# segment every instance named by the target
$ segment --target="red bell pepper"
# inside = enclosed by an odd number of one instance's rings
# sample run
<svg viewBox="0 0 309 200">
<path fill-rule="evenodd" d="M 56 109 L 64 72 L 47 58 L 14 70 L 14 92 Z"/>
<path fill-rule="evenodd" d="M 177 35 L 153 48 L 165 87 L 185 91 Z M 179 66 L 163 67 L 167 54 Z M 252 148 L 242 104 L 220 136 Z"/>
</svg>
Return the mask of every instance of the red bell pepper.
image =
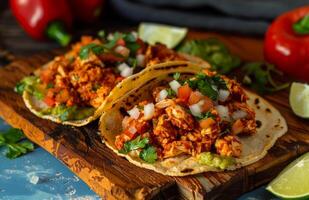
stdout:
<svg viewBox="0 0 309 200">
<path fill-rule="evenodd" d="M 69 0 L 69 1 L 74 17 L 78 20 L 85 23 L 90 23 L 94 22 L 98 19 L 101 14 L 102 8 L 104 1 L 105 0 Z"/>
<path fill-rule="evenodd" d="M 279 69 L 286 73 L 298 78 L 309 82 L 309 6 L 305 6 L 291 11 L 283 14 L 276 19 L 271 25 L 268 29 L 265 36 L 264 47 L 264 51 L 265 59 L 269 62 L 273 64 Z"/>
<path fill-rule="evenodd" d="M 39 40 L 43 39 L 47 37 L 57 41 L 64 46 L 68 44 L 71 40 L 71 36 L 64 30 L 70 29 L 72 24 L 72 16 L 69 5 L 66 0 L 10 0 L 11 9 L 15 17 L 22 27 L 28 34 L 34 38 Z"/>
</svg>

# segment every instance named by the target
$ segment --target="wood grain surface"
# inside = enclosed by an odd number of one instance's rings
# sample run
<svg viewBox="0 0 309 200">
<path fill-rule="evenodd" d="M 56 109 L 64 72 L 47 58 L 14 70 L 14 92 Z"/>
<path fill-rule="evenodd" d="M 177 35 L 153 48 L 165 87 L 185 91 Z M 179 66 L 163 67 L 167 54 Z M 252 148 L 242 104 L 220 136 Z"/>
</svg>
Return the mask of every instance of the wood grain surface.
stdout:
<svg viewBox="0 0 309 200">
<path fill-rule="evenodd" d="M 103 144 L 97 134 L 97 120 L 84 127 L 78 128 L 56 124 L 47 120 L 40 119 L 27 110 L 20 96 L 13 91 L 15 84 L 23 77 L 29 74 L 60 52 L 52 52 L 19 59 L 0 70 L 0 115 L 13 126 L 23 129 L 28 138 L 41 146 L 60 160 L 83 180 L 104 199 L 177 199 L 181 197 L 188 199 L 233 199 L 241 194 L 269 181 L 280 172 L 283 167 L 300 154 L 309 151 L 309 127 L 308 122 L 295 116 L 290 109 L 288 102 L 288 91 L 282 91 L 273 95 L 265 96 L 283 115 L 286 119 L 288 124 L 289 132 L 279 139 L 275 145 L 263 159 L 253 164 L 235 171 L 217 173 L 211 172 L 193 176 L 183 177 L 169 177 L 144 169 L 134 166 L 124 159 L 117 156 Z M 189 32 L 189 38 L 195 38 L 218 37 L 231 48 L 232 52 L 238 55 L 244 60 L 262 60 L 262 40 L 243 37 L 220 35 L 213 33 Z"/>
</svg>

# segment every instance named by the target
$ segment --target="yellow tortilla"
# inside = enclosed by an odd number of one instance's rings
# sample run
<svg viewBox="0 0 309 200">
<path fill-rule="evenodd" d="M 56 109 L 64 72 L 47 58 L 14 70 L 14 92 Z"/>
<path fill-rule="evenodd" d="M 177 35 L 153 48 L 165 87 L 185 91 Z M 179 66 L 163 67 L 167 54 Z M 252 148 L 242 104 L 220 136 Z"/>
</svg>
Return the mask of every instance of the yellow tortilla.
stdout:
<svg viewBox="0 0 309 200">
<path fill-rule="evenodd" d="M 120 107 L 127 110 L 140 101 L 150 98 L 152 88 L 163 83 L 161 82 L 171 80 L 171 75 L 176 72 L 193 75 L 201 71 L 201 67 L 187 62 L 171 62 L 164 65 L 158 65 L 145 70 L 140 74 L 132 77 L 121 84 L 129 86 L 131 90 L 122 90 L 123 92 L 120 99 L 113 99 L 113 95 L 108 98 L 112 99 L 106 105 L 106 110 L 101 117 L 99 129 L 103 142 L 118 155 L 124 157 L 130 162 L 140 167 L 147 168 L 166 175 L 177 176 L 182 176 L 209 171 L 220 171 L 220 169 L 200 164 L 196 158 L 189 155 L 183 155 L 158 161 L 152 164 L 147 163 L 139 158 L 137 152 L 131 152 L 128 154 L 120 154 L 114 144 L 116 135 L 122 132 L 121 122 L 124 117 L 120 111 Z M 256 120 L 260 121 L 261 126 L 257 128 L 257 132 L 254 136 L 240 137 L 243 149 L 240 157 L 236 159 L 236 163 L 226 170 L 233 170 L 253 163 L 264 157 L 269 149 L 273 146 L 277 139 L 283 135 L 287 130 L 287 125 L 284 119 L 277 109 L 265 100 L 252 92 L 246 91 L 249 97 L 248 104 L 256 111 Z"/>
<path fill-rule="evenodd" d="M 59 123 L 66 125 L 79 126 L 83 126 L 98 118 L 104 111 L 106 106 L 106 102 L 105 100 L 101 106 L 95 111 L 93 115 L 81 120 L 74 120 L 62 121 L 57 117 L 53 115 L 44 115 L 39 112 L 48 107 L 47 106 L 43 101 L 37 99 L 25 90 L 23 94 L 23 99 L 27 108 L 33 113 L 37 116 L 41 118 L 50 120 L 54 122 Z M 111 98 L 105 98 L 110 100 L 109 101 L 109 102 L 113 101 L 119 97 L 127 91 L 134 89 L 135 85 L 125 84 L 119 83 L 110 93 Z M 209 68 L 210 66 L 208 63 L 201 59 L 200 58 L 185 54 L 179 54 L 181 55 L 186 59 L 203 67 L 204 68 Z M 142 71 L 124 80 L 129 80 L 137 76 L 144 74 L 143 69 Z M 52 64 L 53 60 L 42 67 L 43 68 L 48 67 L 48 65 Z M 167 64 L 162 64 L 162 66 L 169 65 Z M 152 67 L 150 66 L 151 67 L 147 67 L 147 69 Z M 156 66 L 161 66 L 160 64 Z"/>
</svg>

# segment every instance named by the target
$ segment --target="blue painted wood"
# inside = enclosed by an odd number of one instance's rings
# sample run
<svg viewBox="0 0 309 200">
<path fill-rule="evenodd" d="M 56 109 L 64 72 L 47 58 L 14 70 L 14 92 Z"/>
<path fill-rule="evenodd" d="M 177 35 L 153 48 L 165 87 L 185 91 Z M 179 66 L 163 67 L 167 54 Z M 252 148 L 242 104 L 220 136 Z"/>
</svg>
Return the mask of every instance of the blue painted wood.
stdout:
<svg viewBox="0 0 309 200">
<path fill-rule="evenodd" d="M 51 199 L 55 200 L 78 199 L 96 200 L 100 199 L 86 184 L 71 172 L 68 168 L 42 148 L 38 147 L 35 151 L 13 160 L 7 159 L 4 155 L 4 148 L 0 149 L 1 156 L 0 157 L 0 200 L 28 200 Z M 0 131 L 4 131 L 10 127 L 0 118 Z M 36 185 L 30 182 L 31 177 L 34 179 L 39 177 L 39 181 Z"/>
</svg>

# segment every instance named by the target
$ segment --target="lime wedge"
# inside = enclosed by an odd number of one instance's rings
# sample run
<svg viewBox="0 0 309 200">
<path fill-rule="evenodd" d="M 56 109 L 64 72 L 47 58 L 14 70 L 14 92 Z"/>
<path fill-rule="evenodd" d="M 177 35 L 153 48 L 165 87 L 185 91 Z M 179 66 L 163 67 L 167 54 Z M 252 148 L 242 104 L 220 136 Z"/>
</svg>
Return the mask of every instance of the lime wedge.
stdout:
<svg viewBox="0 0 309 200">
<path fill-rule="evenodd" d="M 138 28 L 138 34 L 141 39 L 147 42 L 152 45 L 156 43 L 157 42 L 164 44 L 169 48 L 173 48 L 176 46 L 183 40 L 187 33 L 187 28 L 177 27 L 166 25 L 151 23 L 141 23 Z"/>
<path fill-rule="evenodd" d="M 300 83 L 294 82 L 291 86 L 289 99 L 291 107 L 294 113 L 299 116 L 305 118 L 309 118 L 309 85 L 307 84 Z"/>
<path fill-rule="evenodd" d="M 286 199 L 309 199 L 309 152 L 308 152 L 297 159 L 287 166 L 272 182 L 268 185 L 266 189 L 275 195 L 281 198 Z"/>
</svg>

